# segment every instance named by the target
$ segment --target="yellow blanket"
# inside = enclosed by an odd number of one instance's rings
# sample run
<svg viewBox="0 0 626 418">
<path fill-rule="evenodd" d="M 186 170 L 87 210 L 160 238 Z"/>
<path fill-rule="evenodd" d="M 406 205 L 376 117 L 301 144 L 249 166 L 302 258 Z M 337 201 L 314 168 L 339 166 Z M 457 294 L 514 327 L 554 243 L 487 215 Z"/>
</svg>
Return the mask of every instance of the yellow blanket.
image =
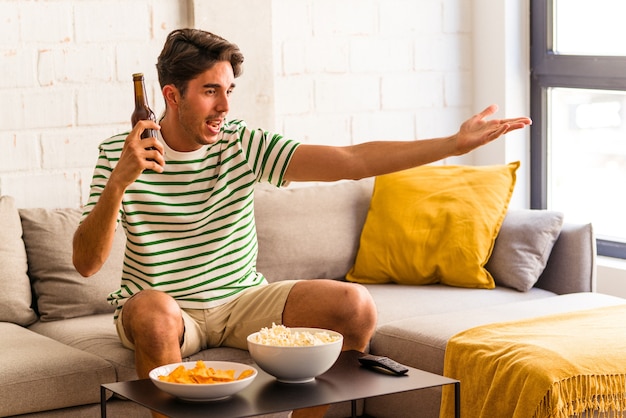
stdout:
<svg viewBox="0 0 626 418">
<path fill-rule="evenodd" d="M 466 418 L 531 418 L 579 416 L 584 411 L 617 412 L 626 411 L 626 304 L 518 321 L 500 323 L 477 327 L 457 334 L 448 341 L 445 355 L 444 376 L 461 380 L 461 415 Z M 441 417 L 453 417 L 453 391 L 444 387 Z"/>
</svg>

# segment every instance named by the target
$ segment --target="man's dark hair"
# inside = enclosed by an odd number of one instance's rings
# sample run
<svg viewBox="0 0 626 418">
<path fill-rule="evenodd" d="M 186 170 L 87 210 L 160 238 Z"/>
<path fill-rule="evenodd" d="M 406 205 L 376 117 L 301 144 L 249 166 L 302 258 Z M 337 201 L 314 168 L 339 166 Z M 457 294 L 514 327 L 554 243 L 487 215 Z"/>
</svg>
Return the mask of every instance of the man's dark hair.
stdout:
<svg viewBox="0 0 626 418">
<path fill-rule="evenodd" d="M 243 55 L 237 45 L 229 42 L 223 38 L 209 32 L 197 29 L 178 29 L 171 32 L 167 38 L 165 44 L 156 64 L 160 86 L 172 84 L 184 95 L 189 81 L 205 71 L 213 67 L 218 61 L 230 61 L 235 78 L 242 74 Z"/>
</svg>

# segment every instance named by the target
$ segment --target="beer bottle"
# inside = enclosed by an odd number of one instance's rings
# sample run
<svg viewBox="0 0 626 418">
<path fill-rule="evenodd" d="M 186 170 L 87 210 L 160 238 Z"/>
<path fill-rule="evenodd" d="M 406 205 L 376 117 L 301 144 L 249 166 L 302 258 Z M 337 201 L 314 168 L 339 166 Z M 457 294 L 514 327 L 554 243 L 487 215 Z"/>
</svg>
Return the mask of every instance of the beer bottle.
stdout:
<svg viewBox="0 0 626 418">
<path fill-rule="evenodd" d="M 131 117 L 132 126 L 134 127 L 139 120 L 151 120 L 156 122 L 156 118 L 154 113 L 150 108 L 148 104 L 145 87 L 143 73 L 135 73 L 133 76 L 135 107 Z M 156 131 L 153 129 L 145 129 L 141 135 L 141 138 L 156 137 Z"/>
</svg>

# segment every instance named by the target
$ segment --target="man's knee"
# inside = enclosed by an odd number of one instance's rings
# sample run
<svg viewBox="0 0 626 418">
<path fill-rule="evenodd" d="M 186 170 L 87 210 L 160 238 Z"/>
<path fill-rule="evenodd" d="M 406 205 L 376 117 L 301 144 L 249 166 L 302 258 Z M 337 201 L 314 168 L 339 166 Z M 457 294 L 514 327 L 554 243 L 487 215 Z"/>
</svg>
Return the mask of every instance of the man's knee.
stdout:
<svg viewBox="0 0 626 418">
<path fill-rule="evenodd" d="M 180 314 L 180 309 L 176 301 L 170 296 L 164 292 L 148 289 L 140 292 L 131 297 L 124 305 L 124 312 L 130 312 L 134 315 L 141 315 L 141 317 L 160 316 L 158 317 L 179 316 Z"/>
<path fill-rule="evenodd" d="M 357 314 L 362 314 L 365 318 L 370 317 L 375 321 L 376 311 L 375 304 L 368 290 L 363 286 L 359 284 L 347 284 L 348 295 L 347 297 L 350 304 L 357 312 Z"/>
<path fill-rule="evenodd" d="M 125 304 L 122 311 L 122 323 L 126 336 L 132 343 L 136 343 L 136 339 L 139 335 L 146 336 L 167 334 L 171 332 L 176 334 L 182 337 L 184 328 L 181 309 L 173 298 L 163 292 L 151 290 L 144 290 L 130 298 Z"/>
</svg>

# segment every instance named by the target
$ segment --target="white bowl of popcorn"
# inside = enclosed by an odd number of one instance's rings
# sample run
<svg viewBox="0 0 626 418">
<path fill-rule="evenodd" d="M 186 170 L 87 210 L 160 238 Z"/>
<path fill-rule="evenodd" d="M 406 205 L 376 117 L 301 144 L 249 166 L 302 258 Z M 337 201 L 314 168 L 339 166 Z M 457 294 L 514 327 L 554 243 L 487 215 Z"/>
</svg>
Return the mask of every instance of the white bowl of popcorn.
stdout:
<svg viewBox="0 0 626 418">
<path fill-rule="evenodd" d="M 274 325 L 270 328 L 264 328 L 258 332 L 251 334 L 247 337 L 248 348 L 252 358 L 262 370 L 275 377 L 279 381 L 287 383 L 303 383 L 310 382 L 331 368 L 336 361 L 342 349 L 343 337 L 340 333 L 330 330 L 315 328 L 290 328 L 280 325 Z"/>
</svg>

